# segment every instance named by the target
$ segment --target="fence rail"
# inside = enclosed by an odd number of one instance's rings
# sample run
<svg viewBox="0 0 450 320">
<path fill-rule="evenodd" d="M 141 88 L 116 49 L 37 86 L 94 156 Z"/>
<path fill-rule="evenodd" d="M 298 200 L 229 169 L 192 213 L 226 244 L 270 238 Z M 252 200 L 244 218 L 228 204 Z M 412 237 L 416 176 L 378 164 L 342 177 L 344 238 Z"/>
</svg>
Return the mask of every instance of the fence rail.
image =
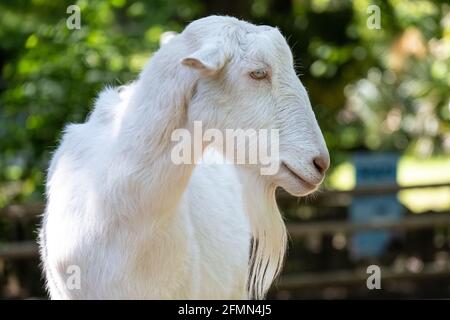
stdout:
<svg viewBox="0 0 450 320">
<path fill-rule="evenodd" d="M 418 189 L 437 188 L 450 187 L 450 182 L 445 183 L 438 183 L 422 185 L 417 185 L 401 186 L 394 184 L 388 184 L 376 186 L 360 187 L 350 190 L 326 190 L 317 192 L 317 198 L 330 198 L 338 196 L 372 195 L 390 194 L 406 190 Z M 0 218 L 4 217 L 9 219 L 16 220 L 34 218 L 35 216 L 43 213 L 45 206 L 42 202 L 37 202 L 35 203 L 31 203 L 16 205 L 10 205 L 0 209 Z M 278 199 L 296 199 L 284 191 L 279 191 L 277 195 Z"/>
<path fill-rule="evenodd" d="M 288 224 L 287 228 L 292 237 L 298 237 L 310 235 L 345 233 L 350 234 L 359 231 L 388 229 L 395 230 L 406 230 L 428 228 L 442 226 L 450 226 L 450 213 L 445 214 L 428 214 L 420 216 L 413 216 L 397 221 L 376 221 L 368 223 L 350 223 L 346 221 L 307 222 L 303 223 Z M 396 185 L 385 185 L 365 187 L 359 187 L 353 190 L 343 191 L 327 190 L 318 194 L 319 197 L 333 197 L 341 195 L 353 196 L 357 195 L 384 194 L 394 193 L 404 190 L 434 188 L 450 187 L 450 183 L 438 183 L 434 184 L 402 186 Z M 33 219 L 44 211 L 45 206 L 42 202 L 19 205 L 10 205 L 0 209 L 0 218 L 5 218 L 14 221 L 19 221 Z M 0 246 L 0 258 L 20 258 L 33 257 L 37 255 L 37 246 L 32 242 L 19 242 L 6 244 Z M 294 198 L 281 191 L 278 196 L 280 198 Z"/>
<path fill-rule="evenodd" d="M 329 190 L 319 191 L 316 193 L 317 197 L 316 199 L 325 198 L 329 198 L 343 196 L 349 196 L 372 195 L 383 195 L 396 193 L 400 191 L 412 190 L 417 189 L 439 188 L 450 187 L 450 182 L 446 182 L 444 183 L 438 183 L 415 185 L 411 185 L 403 186 L 396 184 L 383 184 L 371 186 L 359 186 L 354 189 L 348 190 Z M 289 199 L 294 197 L 289 195 L 286 191 L 280 190 L 277 195 L 278 198 L 285 199 Z"/>
<path fill-rule="evenodd" d="M 27 259 L 34 258 L 38 256 L 38 245 L 33 241 L 24 241 L 22 242 L 13 242 L 0 245 L 0 259 Z"/>
<path fill-rule="evenodd" d="M 420 229 L 436 227 L 450 227 L 450 212 L 445 213 L 433 214 L 426 214 L 419 216 L 411 216 L 398 221 L 375 221 L 368 223 L 352 223 L 345 221 L 333 221 L 289 224 L 287 227 L 290 235 L 296 237 L 311 235 L 329 234 L 344 233 L 349 234 L 361 231 L 376 230 L 405 230 Z"/>
<path fill-rule="evenodd" d="M 449 213 L 431 214 L 426 214 L 422 216 L 413 216 L 397 221 L 377 221 L 369 223 L 351 223 L 343 221 L 333 221 L 306 223 L 291 223 L 286 226 L 291 237 L 299 237 L 315 235 L 343 233 L 349 234 L 361 231 L 374 230 L 383 230 L 387 229 L 396 230 L 408 230 L 429 228 L 438 227 L 445 227 L 450 228 L 450 211 Z M 0 258 L 16 259 L 31 258 L 36 257 L 38 253 L 37 245 L 30 240 L 25 242 L 16 242 L 0 245 Z"/>
<path fill-rule="evenodd" d="M 293 237 L 315 236 L 325 234 L 334 234 L 341 233 L 350 234 L 361 231 L 374 230 L 410 230 L 441 227 L 450 229 L 450 212 L 435 214 L 411 215 L 399 221 L 375 221 L 368 223 L 353 223 L 346 221 L 330 221 L 287 224 L 289 234 Z M 292 289 L 321 287 L 337 285 L 348 285 L 365 283 L 368 274 L 362 271 L 355 271 L 344 270 L 321 273 L 306 273 L 299 275 L 286 275 L 279 280 L 278 289 Z M 439 183 L 435 184 L 406 186 L 388 185 L 367 187 L 346 191 L 324 191 L 318 194 L 317 198 L 350 197 L 357 195 L 390 194 L 405 190 L 418 189 L 450 187 L 450 183 Z M 438 266 L 434 264 L 424 266 L 422 270 L 416 273 L 407 271 L 399 272 L 398 270 L 390 269 L 383 270 L 383 281 L 403 279 L 417 279 L 435 277 L 450 277 L 450 265 Z M 12 221 L 23 221 L 34 219 L 44 211 L 44 203 L 30 203 L 22 205 L 11 205 L 0 209 L 0 219 L 8 219 Z M 12 242 L 0 245 L 0 259 L 29 259 L 38 257 L 38 245 L 32 241 L 24 241 L 22 242 Z M 284 192 L 280 192 L 277 196 L 281 199 L 295 199 Z"/>
<path fill-rule="evenodd" d="M 318 288 L 336 286 L 361 285 L 365 285 L 368 275 L 365 270 L 352 271 L 342 270 L 343 271 L 338 271 L 315 273 L 303 273 L 300 275 L 295 274 L 283 276 L 279 281 L 277 287 L 279 289 L 295 289 Z M 414 272 L 406 270 L 397 270 L 394 268 L 382 268 L 382 276 L 383 282 L 398 280 L 425 279 L 436 277 L 450 277 L 450 265 L 448 264 L 440 266 L 433 263 L 424 266 L 420 271 Z"/>
</svg>

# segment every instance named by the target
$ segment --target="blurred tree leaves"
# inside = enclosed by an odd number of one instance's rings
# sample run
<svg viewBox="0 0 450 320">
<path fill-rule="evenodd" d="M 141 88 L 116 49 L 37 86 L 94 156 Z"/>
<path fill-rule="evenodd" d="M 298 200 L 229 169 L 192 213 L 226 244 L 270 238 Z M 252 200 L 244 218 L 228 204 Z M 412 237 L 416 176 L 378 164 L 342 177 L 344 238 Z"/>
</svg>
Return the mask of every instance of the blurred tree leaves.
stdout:
<svg viewBox="0 0 450 320">
<path fill-rule="evenodd" d="M 123 0 L 99 1 L 76 1 L 81 10 L 81 30 L 69 30 L 66 26 L 66 8 L 73 3 L 69 1 L 36 1 L 18 1 L 0 4 L 0 66 L 2 70 L 0 84 L 1 95 L 0 106 L 0 147 L 2 151 L 0 161 L 0 206 L 13 199 L 18 200 L 31 197 L 38 199 L 42 197 L 44 171 L 65 123 L 83 121 L 91 106 L 97 91 L 106 84 L 120 85 L 133 79 L 150 56 L 158 47 L 159 35 L 166 30 L 181 30 L 184 24 L 200 14 L 198 5 L 193 1 L 174 0 L 170 1 L 130 2 Z"/>
<path fill-rule="evenodd" d="M 426 155 L 450 151 L 450 104 L 449 100 L 450 84 L 450 7 L 443 1 L 391 0 L 387 1 L 349 0 L 233 0 L 229 1 L 173 0 L 130 1 L 126 0 L 92 1 L 82 0 L 76 1 L 20 0 L 0 3 L 0 207 L 9 202 L 43 198 L 45 169 L 65 123 L 83 121 L 99 89 L 107 84 L 120 85 L 134 79 L 145 62 L 157 48 L 161 33 L 170 30 L 180 31 L 190 21 L 207 14 L 229 14 L 248 19 L 256 23 L 279 26 L 293 48 L 298 72 L 308 91 L 335 163 L 339 162 L 347 151 L 356 149 L 395 150 Z M 66 26 L 67 6 L 77 4 L 81 10 L 81 30 L 69 30 Z M 381 8 L 381 30 L 372 30 L 367 27 L 367 7 L 373 3 Z"/>
</svg>

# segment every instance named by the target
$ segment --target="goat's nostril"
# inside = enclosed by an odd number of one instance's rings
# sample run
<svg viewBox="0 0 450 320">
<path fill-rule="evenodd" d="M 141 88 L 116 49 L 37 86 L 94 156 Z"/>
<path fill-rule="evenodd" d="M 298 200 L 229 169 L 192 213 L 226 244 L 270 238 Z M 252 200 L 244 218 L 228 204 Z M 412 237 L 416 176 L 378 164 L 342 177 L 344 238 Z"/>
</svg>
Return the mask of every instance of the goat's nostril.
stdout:
<svg viewBox="0 0 450 320">
<path fill-rule="evenodd" d="M 328 161 L 323 157 L 316 157 L 313 159 L 313 163 L 315 167 L 320 174 L 324 174 L 327 169 L 328 169 L 329 165 L 329 161 Z"/>
</svg>

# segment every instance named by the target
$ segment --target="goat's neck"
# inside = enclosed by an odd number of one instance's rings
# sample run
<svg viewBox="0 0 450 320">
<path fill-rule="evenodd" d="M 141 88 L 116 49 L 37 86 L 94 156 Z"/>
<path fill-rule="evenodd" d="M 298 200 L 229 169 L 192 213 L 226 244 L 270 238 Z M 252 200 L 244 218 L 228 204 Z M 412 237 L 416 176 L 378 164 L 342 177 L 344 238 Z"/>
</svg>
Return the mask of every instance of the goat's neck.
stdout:
<svg viewBox="0 0 450 320">
<path fill-rule="evenodd" d="M 175 55 L 179 50 L 171 49 L 171 54 L 165 55 L 163 51 L 157 52 L 145 68 L 136 82 L 124 115 L 120 135 L 120 149 L 122 154 L 129 154 L 128 159 L 131 163 L 133 175 L 138 178 L 142 191 L 140 201 L 144 201 L 146 209 L 150 206 L 151 211 L 161 214 L 175 210 L 178 206 L 182 195 L 188 184 L 194 165 L 190 164 L 175 165 L 171 159 L 171 152 L 174 144 L 171 140 L 171 133 L 178 128 L 186 128 L 186 106 L 191 97 L 195 83 L 193 72 L 180 65 L 180 58 Z M 195 163 L 193 158 L 191 163 Z"/>
</svg>

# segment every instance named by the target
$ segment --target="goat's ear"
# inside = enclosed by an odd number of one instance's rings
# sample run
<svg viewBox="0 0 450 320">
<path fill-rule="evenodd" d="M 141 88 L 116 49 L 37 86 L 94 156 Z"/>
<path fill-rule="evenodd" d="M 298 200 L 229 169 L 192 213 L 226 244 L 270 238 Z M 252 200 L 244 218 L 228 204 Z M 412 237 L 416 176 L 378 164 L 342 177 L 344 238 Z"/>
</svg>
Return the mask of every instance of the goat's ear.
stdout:
<svg viewBox="0 0 450 320">
<path fill-rule="evenodd" d="M 188 56 L 182 59 L 181 62 L 184 65 L 195 69 L 206 75 L 211 75 L 216 73 L 225 66 L 226 58 L 225 53 L 222 46 L 217 43 L 205 45 L 195 52 Z"/>
</svg>

